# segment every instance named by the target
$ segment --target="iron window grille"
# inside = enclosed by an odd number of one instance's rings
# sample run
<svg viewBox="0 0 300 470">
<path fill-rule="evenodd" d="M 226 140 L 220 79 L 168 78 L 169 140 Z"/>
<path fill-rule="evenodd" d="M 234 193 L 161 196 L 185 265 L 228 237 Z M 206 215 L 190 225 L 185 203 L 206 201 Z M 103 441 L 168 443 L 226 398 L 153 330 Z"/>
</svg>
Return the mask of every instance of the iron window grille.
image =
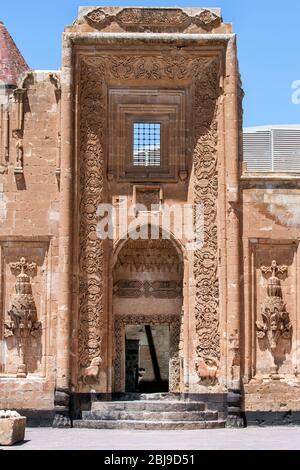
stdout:
<svg viewBox="0 0 300 470">
<path fill-rule="evenodd" d="M 161 124 L 156 122 L 137 122 L 133 124 L 133 131 L 134 135 L 133 142 L 133 166 L 146 167 L 157 167 L 161 165 Z"/>
</svg>

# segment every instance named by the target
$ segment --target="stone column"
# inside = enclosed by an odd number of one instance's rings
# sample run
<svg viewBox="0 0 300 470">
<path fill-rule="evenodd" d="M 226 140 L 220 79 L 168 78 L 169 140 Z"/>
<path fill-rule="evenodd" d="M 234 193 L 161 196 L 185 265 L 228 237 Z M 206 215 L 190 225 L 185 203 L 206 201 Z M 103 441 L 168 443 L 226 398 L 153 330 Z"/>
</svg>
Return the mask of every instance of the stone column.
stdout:
<svg viewBox="0 0 300 470">
<path fill-rule="evenodd" d="M 240 335 L 241 299 L 241 274 L 240 265 L 241 261 L 240 236 L 240 191 L 239 182 L 240 178 L 239 161 L 239 102 L 238 98 L 239 74 L 237 61 L 236 38 L 234 35 L 228 42 L 226 57 L 225 103 L 225 144 L 226 192 L 227 242 L 227 371 L 228 397 L 229 425 L 239 426 L 243 423 L 239 420 L 240 402 L 241 398 L 240 391 L 241 386 L 240 363 L 240 349 L 239 345 Z"/>
<path fill-rule="evenodd" d="M 59 417 L 55 425 L 66 425 L 68 420 L 70 375 L 71 341 L 72 286 L 72 234 L 73 206 L 72 202 L 73 182 L 73 95 L 72 72 L 72 42 L 64 35 L 63 44 L 63 50 L 61 80 L 61 161 L 60 206 L 59 249 L 59 271 L 58 294 L 57 339 L 57 361 L 55 407 Z"/>
</svg>

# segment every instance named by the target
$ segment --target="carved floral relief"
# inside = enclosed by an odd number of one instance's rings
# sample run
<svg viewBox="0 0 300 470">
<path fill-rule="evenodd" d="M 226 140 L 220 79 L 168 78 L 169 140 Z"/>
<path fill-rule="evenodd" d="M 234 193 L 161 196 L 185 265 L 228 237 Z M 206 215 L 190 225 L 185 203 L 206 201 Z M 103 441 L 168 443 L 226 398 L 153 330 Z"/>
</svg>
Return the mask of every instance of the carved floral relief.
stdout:
<svg viewBox="0 0 300 470">
<path fill-rule="evenodd" d="M 274 260 L 270 266 L 262 266 L 261 270 L 264 275 L 269 275 L 267 289 L 267 295 L 261 307 L 261 320 L 256 321 L 257 335 L 258 340 L 261 344 L 261 346 L 266 348 L 271 352 L 274 362 L 274 367 L 272 368 L 271 375 L 275 377 L 278 372 L 279 366 L 277 359 L 277 351 L 280 340 L 287 340 L 287 349 L 289 349 L 292 335 L 292 325 L 289 318 L 289 315 L 286 309 L 286 305 L 283 300 L 282 295 L 281 281 L 279 277 L 287 273 L 287 266 L 278 266 L 276 261 Z"/>
<path fill-rule="evenodd" d="M 36 307 L 32 292 L 32 288 L 30 279 L 30 275 L 34 274 L 37 267 L 35 263 L 28 263 L 24 257 L 17 262 L 10 264 L 11 272 L 17 275 L 15 287 L 15 292 L 12 297 L 11 304 L 8 313 L 10 320 L 4 324 L 5 329 L 4 336 L 7 339 L 14 337 L 16 338 L 20 356 L 20 362 L 17 373 L 17 377 L 26 377 L 27 373 L 26 356 L 31 337 L 38 338 L 42 332 L 42 324 L 38 320 Z"/>
</svg>

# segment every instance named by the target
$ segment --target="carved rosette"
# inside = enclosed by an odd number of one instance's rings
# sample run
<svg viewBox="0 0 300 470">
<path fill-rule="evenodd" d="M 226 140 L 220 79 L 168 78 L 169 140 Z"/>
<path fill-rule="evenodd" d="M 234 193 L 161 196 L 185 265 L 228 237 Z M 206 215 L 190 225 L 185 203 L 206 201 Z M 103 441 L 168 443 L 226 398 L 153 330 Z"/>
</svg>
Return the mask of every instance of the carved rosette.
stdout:
<svg viewBox="0 0 300 470">
<path fill-rule="evenodd" d="M 200 14 L 197 15 L 193 18 L 194 22 L 203 28 L 207 30 L 211 30 L 211 29 L 220 25 L 221 23 L 221 18 L 210 10 L 206 9 L 202 10 Z"/>
<path fill-rule="evenodd" d="M 103 316 L 103 243 L 96 236 L 97 217 L 96 213 L 98 204 L 103 202 L 104 170 L 103 154 L 104 140 L 104 120 L 107 113 L 105 83 L 109 79 L 144 81 L 146 79 L 157 81 L 170 79 L 170 81 L 188 79 L 194 84 L 193 108 L 194 126 L 194 172 L 195 204 L 204 204 L 204 247 L 195 252 L 194 271 L 196 282 L 196 297 L 195 308 L 197 343 L 197 357 L 210 361 L 218 361 L 220 353 L 219 336 L 219 289 L 217 273 L 217 200 L 218 185 L 217 162 L 217 134 L 216 111 L 219 88 L 219 62 L 208 58 L 187 57 L 183 59 L 180 55 L 154 55 L 145 57 L 126 54 L 112 56 L 82 57 L 79 88 L 80 118 L 80 299 L 79 361 L 81 367 L 88 367 L 93 359 L 101 356 L 101 347 Z"/>
</svg>

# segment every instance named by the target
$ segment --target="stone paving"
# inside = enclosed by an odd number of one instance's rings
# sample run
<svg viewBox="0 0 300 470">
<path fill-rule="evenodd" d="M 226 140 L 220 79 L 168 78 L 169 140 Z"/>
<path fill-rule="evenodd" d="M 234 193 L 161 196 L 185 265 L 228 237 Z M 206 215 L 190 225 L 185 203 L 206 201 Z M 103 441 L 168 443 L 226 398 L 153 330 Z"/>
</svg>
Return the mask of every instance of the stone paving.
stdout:
<svg viewBox="0 0 300 470">
<path fill-rule="evenodd" d="M 112 430 L 72 429 L 30 428 L 26 430 L 26 441 L 9 448 L 0 447 L 0 449 L 11 450 L 136 450 L 149 450 L 300 450 L 300 427 L 276 427 L 272 428 L 251 428 L 236 430 L 226 429 L 191 431 L 146 431 Z"/>
</svg>

